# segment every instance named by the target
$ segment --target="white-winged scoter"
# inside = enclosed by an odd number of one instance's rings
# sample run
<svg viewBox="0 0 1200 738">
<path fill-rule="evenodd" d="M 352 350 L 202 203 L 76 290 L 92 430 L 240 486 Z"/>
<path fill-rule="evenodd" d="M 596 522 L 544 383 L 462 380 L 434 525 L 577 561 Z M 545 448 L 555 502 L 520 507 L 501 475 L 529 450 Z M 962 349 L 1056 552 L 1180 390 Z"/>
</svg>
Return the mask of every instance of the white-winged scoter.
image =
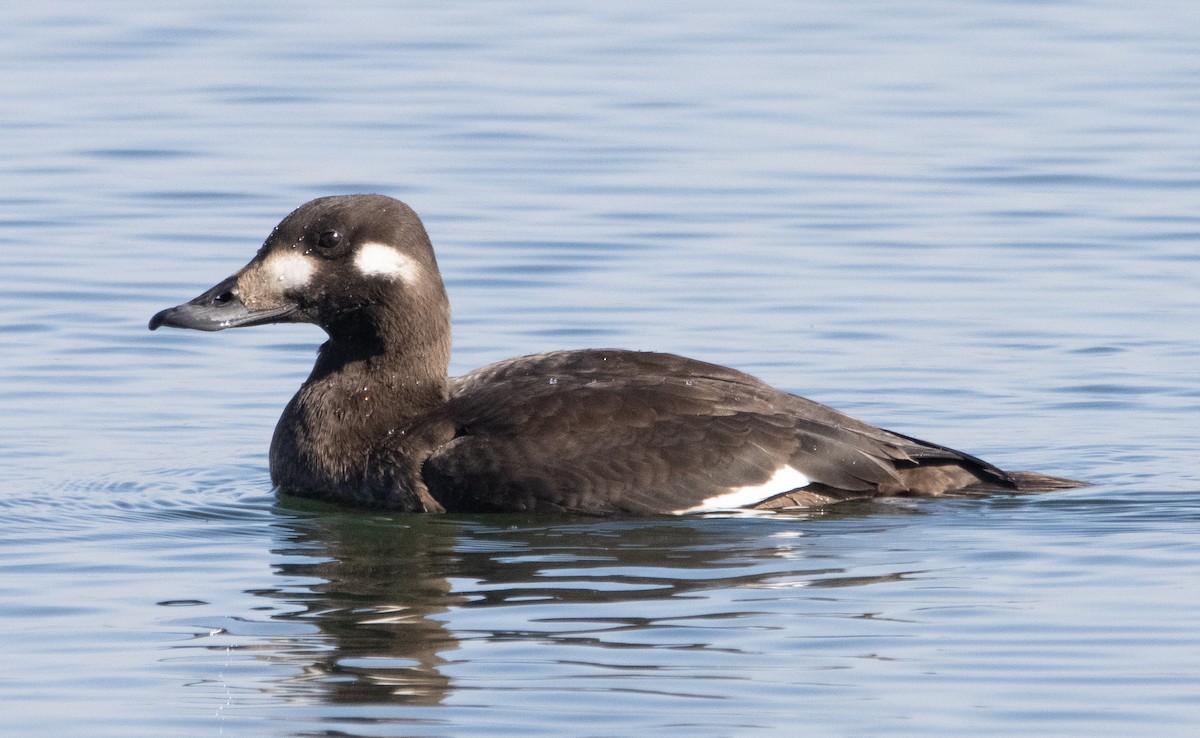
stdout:
<svg viewBox="0 0 1200 738">
<path fill-rule="evenodd" d="M 316 198 L 282 220 L 247 266 L 189 302 L 157 313 L 148 324 L 210 331 L 269 323 L 308 322 L 328 333 L 311 374 L 282 413 L 270 447 L 271 480 L 282 492 L 369 508 L 427 512 L 564 511 L 594 514 L 659 514 L 742 508 L 773 509 L 819 505 L 865 497 L 963 495 L 1060 489 L 1084 483 L 1030 472 L 1007 472 L 965 453 L 871 426 L 818 403 L 773 388 L 739 371 L 674 355 L 620 350 L 559 351 L 510 359 L 458 377 L 449 377 L 450 307 L 430 241 L 416 213 L 400 201 L 379 194 Z"/>
</svg>

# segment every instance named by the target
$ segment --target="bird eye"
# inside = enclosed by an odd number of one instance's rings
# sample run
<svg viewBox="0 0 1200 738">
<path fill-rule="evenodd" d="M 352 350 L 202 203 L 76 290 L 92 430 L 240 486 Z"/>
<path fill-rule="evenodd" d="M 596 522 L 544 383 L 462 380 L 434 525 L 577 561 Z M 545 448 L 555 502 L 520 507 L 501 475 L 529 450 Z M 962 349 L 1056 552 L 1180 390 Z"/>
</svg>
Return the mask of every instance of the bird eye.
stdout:
<svg viewBox="0 0 1200 738">
<path fill-rule="evenodd" d="M 317 247 L 326 251 L 331 251 L 339 246 L 342 242 L 342 235 L 336 230 L 328 230 L 321 233 L 317 239 Z"/>
</svg>

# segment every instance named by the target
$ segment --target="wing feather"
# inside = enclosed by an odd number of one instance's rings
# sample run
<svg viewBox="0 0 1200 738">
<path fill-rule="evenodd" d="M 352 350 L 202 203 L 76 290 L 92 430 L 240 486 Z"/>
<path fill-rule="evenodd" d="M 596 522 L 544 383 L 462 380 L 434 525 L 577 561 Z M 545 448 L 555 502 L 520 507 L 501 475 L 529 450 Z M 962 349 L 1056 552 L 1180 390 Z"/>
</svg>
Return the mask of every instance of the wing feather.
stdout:
<svg viewBox="0 0 1200 738">
<path fill-rule="evenodd" d="M 875 428 L 820 404 L 777 390 L 742 372 L 666 354 L 594 350 L 543 354 L 495 364 L 454 380 L 448 409 L 457 437 L 432 452 L 421 473 L 432 495 L 448 510 L 566 510 L 595 513 L 660 513 L 686 509 L 736 488 L 762 484 L 785 465 L 791 466 L 813 482 L 814 499 L 839 499 L 905 491 L 905 468 L 928 463 L 978 463 L 986 473 L 1004 473 L 955 451 Z"/>
</svg>

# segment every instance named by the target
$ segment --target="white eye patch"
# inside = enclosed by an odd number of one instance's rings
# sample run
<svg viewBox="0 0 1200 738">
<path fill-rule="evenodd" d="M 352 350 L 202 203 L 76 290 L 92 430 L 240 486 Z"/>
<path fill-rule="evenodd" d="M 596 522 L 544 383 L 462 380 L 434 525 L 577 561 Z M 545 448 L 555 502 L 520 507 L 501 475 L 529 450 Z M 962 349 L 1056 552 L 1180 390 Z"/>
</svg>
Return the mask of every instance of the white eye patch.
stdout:
<svg viewBox="0 0 1200 738">
<path fill-rule="evenodd" d="M 314 265 L 310 259 L 298 253 L 275 253 L 265 260 L 262 267 L 270 283 L 278 285 L 281 289 L 292 289 L 302 287 L 308 284 L 312 276 Z"/>
<path fill-rule="evenodd" d="M 415 282 L 420 276 L 420 267 L 417 262 L 388 245 L 375 242 L 367 242 L 360 246 L 354 258 L 354 265 L 365 276 L 381 276 L 393 279 L 398 278 L 407 283 Z"/>
</svg>

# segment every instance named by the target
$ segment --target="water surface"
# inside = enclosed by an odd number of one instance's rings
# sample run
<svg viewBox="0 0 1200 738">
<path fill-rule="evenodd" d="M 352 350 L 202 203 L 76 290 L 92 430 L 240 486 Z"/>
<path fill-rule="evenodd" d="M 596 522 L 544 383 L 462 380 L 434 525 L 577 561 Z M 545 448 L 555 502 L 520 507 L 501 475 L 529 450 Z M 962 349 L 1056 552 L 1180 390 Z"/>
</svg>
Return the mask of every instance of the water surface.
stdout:
<svg viewBox="0 0 1200 738">
<path fill-rule="evenodd" d="M 1198 410 L 1200 295 L 1200 61 L 1194 4 L 920 2 L 759 4 L 751 9 L 668 1 L 616 7 L 538 2 L 391 5 L 57 3 L 4 10 L 0 302 L 0 619 L 6 635 L 0 691 L 4 734 L 118 736 L 794 735 L 799 725 L 816 735 L 1193 735 L 1200 719 Z M 1046 496 L 964 501 L 895 501 L 792 514 L 609 521 L 577 518 L 376 516 L 277 499 L 270 488 L 265 453 L 276 417 L 310 367 L 321 333 L 310 326 L 277 326 L 214 334 L 144 330 L 151 313 L 197 294 L 244 263 L 282 215 L 312 196 L 381 191 L 412 203 L 431 231 L 455 310 L 455 373 L 514 354 L 585 345 L 667 350 L 732 365 L 883 426 L 976 453 L 1000 465 L 1091 479 L 1096 486 Z"/>
</svg>

